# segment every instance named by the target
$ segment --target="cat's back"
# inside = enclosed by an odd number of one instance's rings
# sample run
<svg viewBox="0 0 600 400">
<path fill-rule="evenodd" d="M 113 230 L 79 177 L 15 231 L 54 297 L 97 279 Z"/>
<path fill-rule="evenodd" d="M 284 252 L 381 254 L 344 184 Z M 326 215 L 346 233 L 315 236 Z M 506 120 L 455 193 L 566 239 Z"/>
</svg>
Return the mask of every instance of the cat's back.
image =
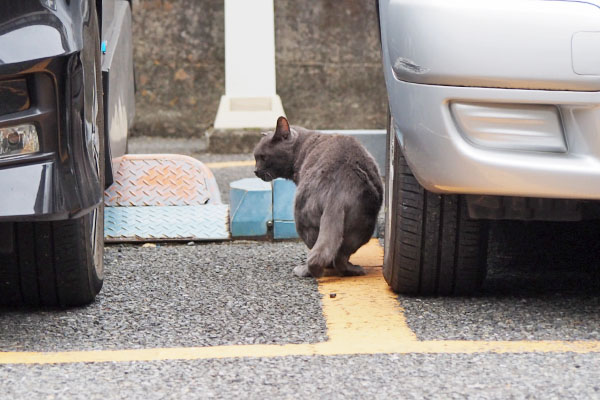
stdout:
<svg viewBox="0 0 600 400">
<path fill-rule="evenodd" d="M 378 173 L 377 166 L 373 158 L 362 145 L 359 141 L 350 136 L 334 134 L 323 134 L 317 133 L 311 138 L 313 142 L 309 151 L 306 156 L 305 165 L 308 169 L 320 169 L 324 172 L 334 173 L 358 165 L 364 168 L 371 169 Z"/>
<path fill-rule="evenodd" d="M 301 180 L 309 180 L 323 188 L 327 186 L 339 187 L 340 190 L 348 190 L 353 188 L 362 189 L 366 184 L 377 197 L 381 197 L 383 190 L 379 172 L 376 162 L 360 142 L 351 136 L 332 134 L 312 133 L 301 170 Z"/>
</svg>

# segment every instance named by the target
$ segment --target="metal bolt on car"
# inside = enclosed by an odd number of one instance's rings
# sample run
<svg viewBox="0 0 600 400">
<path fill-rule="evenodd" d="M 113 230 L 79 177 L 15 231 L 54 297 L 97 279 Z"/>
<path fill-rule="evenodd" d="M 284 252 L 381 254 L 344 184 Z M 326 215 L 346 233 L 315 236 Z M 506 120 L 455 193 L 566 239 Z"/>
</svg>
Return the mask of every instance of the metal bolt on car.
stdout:
<svg viewBox="0 0 600 400">
<path fill-rule="evenodd" d="M 92 302 L 103 284 L 103 191 L 112 181 L 111 159 L 125 153 L 128 128 L 133 118 L 134 98 L 130 2 L 121 0 L 6 0 L 0 6 L 0 186 L 3 192 L 0 198 L 0 304 L 20 304 L 73 306 Z M 106 51 L 101 53 L 101 42 L 106 42 Z"/>
<path fill-rule="evenodd" d="M 577 221 L 598 218 L 600 193 L 600 1 L 580 1 L 378 0 L 384 74 L 389 100 L 387 183 L 384 275 L 393 289 L 399 293 L 430 295 L 469 294 L 479 288 L 485 276 L 489 220 Z"/>
</svg>

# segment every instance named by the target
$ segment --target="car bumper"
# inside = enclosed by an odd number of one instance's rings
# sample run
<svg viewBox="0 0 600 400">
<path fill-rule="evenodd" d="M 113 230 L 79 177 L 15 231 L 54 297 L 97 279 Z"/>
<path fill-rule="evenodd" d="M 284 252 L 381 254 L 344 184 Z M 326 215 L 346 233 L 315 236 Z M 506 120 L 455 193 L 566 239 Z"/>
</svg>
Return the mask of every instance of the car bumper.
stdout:
<svg viewBox="0 0 600 400">
<path fill-rule="evenodd" d="M 392 85 L 392 95 L 404 99 L 391 105 L 397 135 L 404 154 L 415 176 L 425 188 L 434 192 L 560 198 L 600 199 L 600 136 L 597 131 L 600 126 L 600 93 L 588 92 L 561 92 L 434 86 L 394 81 Z M 561 119 L 566 151 L 530 151 L 488 148 L 473 143 L 460 128 L 450 106 L 457 100 L 469 104 L 553 105 L 557 107 Z"/>
<path fill-rule="evenodd" d="M 37 162 L 0 169 L 0 181 L 3 187 L 3 194 L 0 198 L 0 220 L 41 220 L 64 219 L 69 218 L 72 211 L 65 209 L 61 202 L 56 200 L 61 198 L 56 188 L 56 168 L 55 163 L 51 158 Z"/>
<path fill-rule="evenodd" d="M 0 80 L 17 78 L 27 81 L 28 93 L 31 101 L 27 109 L 0 115 L 0 128 L 29 123 L 36 126 L 39 143 L 39 152 L 21 155 L 0 157 L 0 187 L 2 191 L 0 198 L 0 221 L 43 220 L 55 220 L 79 217 L 102 203 L 103 193 L 81 119 L 84 107 L 78 88 L 82 87 L 83 75 L 78 63 L 79 53 L 13 64 L 0 65 Z"/>
<path fill-rule="evenodd" d="M 519 19 L 503 19 L 505 8 L 502 2 L 452 2 L 453 8 L 440 1 L 392 1 L 381 2 L 381 15 L 384 70 L 391 112 L 403 152 L 415 176 L 424 187 L 432 192 L 557 198 L 600 199 L 600 64 L 591 59 L 583 59 L 573 46 L 577 33 L 591 29 L 591 23 L 600 24 L 600 8 L 586 2 L 519 2 Z M 479 28 L 471 31 L 471 41 L 465 43 L 460 35 L 468 21 L 479 21 Z M 534 26 L 535 35 L 518 36 L 525 31 L 527 21 Z M 558 23 L 560 14 L 568 14 L 578 18 L 563 18 Z M 531 128 L 527 126 L 544 125 L 548 130 Z M 441 18 L 440 11 L 448 11 L 447 20 Z M 497 8 L 491 15 L 489 4 Z M 528 55 L 527 48 L 534 52 L 534 57 Z M 538 18 L 532 18 L 537 9 Z M 478 111 L 469 114 L 469 108 Z"/>
</svg>

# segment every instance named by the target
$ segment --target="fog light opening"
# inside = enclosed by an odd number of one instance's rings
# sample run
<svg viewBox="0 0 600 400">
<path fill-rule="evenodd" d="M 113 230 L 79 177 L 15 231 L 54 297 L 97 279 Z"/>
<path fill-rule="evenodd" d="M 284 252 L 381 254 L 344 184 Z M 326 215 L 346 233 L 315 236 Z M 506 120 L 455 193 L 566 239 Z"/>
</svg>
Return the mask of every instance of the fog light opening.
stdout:
<svg viewBox="0 0 600 400">
<path fill-rule="evenodd" d="M 37 130 L 34 124 L 21 124 L 23 125 L 11 126 L 13 127 L 0 128 L 0 157 L 4 156 L 34 153 L 39 152 L 39 142 Z"/>
<path fill-rule="evenodd" d="M 485 104 L 454 102 L 450 105 L 451 112 L 458 129 L 469 142 L 481 147 L 493 149 L 544 152 L 566 152 L 567 148 L 560 113 L 557 107 L 550 105 L 520 104 Z"/>
</svg>

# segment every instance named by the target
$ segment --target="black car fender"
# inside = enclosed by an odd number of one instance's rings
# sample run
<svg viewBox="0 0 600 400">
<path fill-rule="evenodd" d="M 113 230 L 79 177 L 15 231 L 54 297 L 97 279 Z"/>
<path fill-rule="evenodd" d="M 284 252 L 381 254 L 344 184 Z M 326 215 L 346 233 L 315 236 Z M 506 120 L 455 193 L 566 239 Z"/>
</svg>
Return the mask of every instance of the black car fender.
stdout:
<svg viewBox="0 0 600 400">
<path fill-rule="evenodd" d="M 46 0 L 7 0 L 0 5 L 0 79 L 26 79 L 32 101 L 29 109 L 7 115 L 0 115 L 0 127 L 25 121 L 35 122 L 40 128 L 40 153 L 0 159 L 0 183 L 23 190 L 14 190 L 0 200 L 0 220 L 49 220 L 80 217 L 103 201 L 103 192 L 89 145 L 90 141 L 89 122 L 83 120 L 88 113 L 85 108 L 92 106 L 84 102 L 78 90 L 90 83 L 93 77 L 84 76 L 81 56 L 84 44 L 84 31 L 91 28 L 89 21 L 91 8 L 98 5 L 95 0 L 50 1 Z M 32 181 L 26 190 L 18 181 L 25 171 Z M 105 154 L 111 154 L 108 146 Z"/>
</svg>

